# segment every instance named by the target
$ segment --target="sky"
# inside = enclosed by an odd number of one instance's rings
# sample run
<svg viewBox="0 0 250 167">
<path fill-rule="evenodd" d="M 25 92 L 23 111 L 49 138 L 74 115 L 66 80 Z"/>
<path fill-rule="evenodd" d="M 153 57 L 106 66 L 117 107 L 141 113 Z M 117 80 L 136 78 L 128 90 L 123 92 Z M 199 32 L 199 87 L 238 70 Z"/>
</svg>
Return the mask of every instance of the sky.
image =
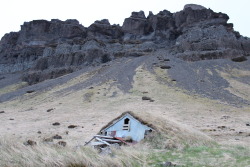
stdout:
<svg viewBox="0 0 250 167">
<path fill-rule="evenodd" d="M 0 28 L 0 38 L 6 33 L 13 31 L 19 31 L 21 26 L 24 22 L 41 19 L 47 20 L 56 19 L 64 20 L 71 19 L 77 19 L 83 26 L 87 27 L 95 21 L 97 20 L 108 19 L 111 24 L 123 24 L 124 19 L 130 16 L 132 11 L 137 11 L 144 10 L 146 17 L 149 11 L 151 11 L 155 14 L 165 9 L 173 13 L 182 10 L 185 4 L 199 4 L 216 12 L 220 12 L 228 14 L 230 18 L 228 22 L 234 24 L 234 29 L 244 36 L 250 37 L 250 9 L 249 11 L 250 4 L 250 0 L 2 0 L 0 3 L 0 19 L 1 23 Z"/>
</svg>

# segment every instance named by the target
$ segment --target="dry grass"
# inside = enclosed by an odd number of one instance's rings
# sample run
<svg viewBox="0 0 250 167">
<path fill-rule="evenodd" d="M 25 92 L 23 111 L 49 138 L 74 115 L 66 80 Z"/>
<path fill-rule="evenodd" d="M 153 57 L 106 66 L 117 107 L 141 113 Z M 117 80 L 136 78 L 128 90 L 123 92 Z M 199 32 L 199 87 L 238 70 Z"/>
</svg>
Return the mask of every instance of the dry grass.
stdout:
<svg viewBox="0 0 250 167">
<path fill-rule="evenodd" d="M 176 148 L 181 149 L 188 145 L 189 146 L 211 145 L 215 143 L 211 138 L 197 130 L 196 130 L 189 126 L 175 122 L 175 121 L 165 118 L 164 119 L 159 116 L 154 116 L 151 114 L 143 112 L 135 112 L 137 113 L 132 112 L 132 114 L 142 122 L 147 125 L 151 127 L 156 131 L 151 134 L 151 135 L 147 141 L 150 140 L 154 143 L 150 143 L 156 145 L 157 145 L 158 148 Z"/>
<path fill-rule="evenodd" d="M 0 91 L 0 95 L 1 95 L 14 91 L 19 89 L 23 87 L 29 85 L 25 82 L 19 82 L 21 83 L 17 83 L 1 88 Z"/>
<path fill-rule="evenodd" d="M 73 167 L 82 167 L 86 166 L 99 167 L 107 167 L 114 166 L 112 167 L 131 166 L 146 166 L 147 162 L 147 151 L 145 151 L 146 147 L 138 147 L 140 146 L 132 147 L 121 147 L 121 149 L 117 150 L 112 149 L 112 154 L 108 154 L 104 155 L 100 154 L 96 150 L 89 147 L 85 147 L 81 146 L 77 147 L 64 147 L 56 145 L 52 145 L 40 143 L 34 146 L 26 146 L 18 141 L 14 139 L 0 139 L 0 167 L 16 167 L 14 166 L 22 167 L 60 167 L 64 166 Z"/>
<path fill-rule="evenodd" d="M 154 147 L 154 142 L 157 142 L 155 139 L 159 139 L 159 141 L 166 139 L 161 136 L 155 136 L 153 141 L 147 140 L 131 147 L 123 146 L 119 149 L 112 147 L 108 154 L 101 154 L 96 150 L 90 147 L 82 147 L 84 146 L 72 147 L 68 146 L 64 147 L 57 145 L 46 144 L 41 142 L 34 146 L 26 146 L 17 139 L 0 138 L 0 166 L 3 167 L 77 167 L 135 167 L 163 166 L 161 164 L 167 161 L 173 162 L 179 166 L 185 167 L 192 166 L 197 167 L 201 166 L 208 167 L 215 166 L 232 167 L 236 166 L 245 167 L 249 167 L 250 160 L 249 162 L 250 149 L 238 146 L 227 146 L 229 145 L 222 146 L 214 144 L 212 145 L 199 145 L 193 146 L 187 145 L 181 149 L 171 148 L 166 149 Z"/>
<path fill-rule="evenodd" d="M 221 71 L 218 71 L 224 79 L 225 79 L 229 82 L 230 86 L 230 87 L 227 88 L 228 91 L 233 94 L 246 100 L 250 100 L 250 85 L 239 81 L 237 78 L 241 78 L 248 77 L 250 76 L 250 71 L 244 71 L 237 69 L 232 69 L 228 70 L 225 70 L 225 72 Z"/>
</svg>

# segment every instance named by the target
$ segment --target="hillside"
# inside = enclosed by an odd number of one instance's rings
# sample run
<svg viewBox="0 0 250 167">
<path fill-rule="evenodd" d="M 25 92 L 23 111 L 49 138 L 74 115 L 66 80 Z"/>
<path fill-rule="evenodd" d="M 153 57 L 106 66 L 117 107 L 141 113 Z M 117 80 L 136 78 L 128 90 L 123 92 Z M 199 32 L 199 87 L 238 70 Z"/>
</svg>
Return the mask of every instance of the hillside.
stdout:
<svg viewBox="0 0 250 167">
<path fill-rule="evenodd" d="M 169 148 L 148 149 L 140 145 L 134 151 L 123 150 L 129 158 L 123 161 L 128 162 L 128 166 L 137 166 L 130 163 L 129 159 L 135 155 L 145 160 L 144 166 L 153 166 L 152 162 L 157 163 L 163 159 L 151 160 L 150 157 L 158 157 L 172 153 L 176 155 L 186 146 L 178 138 L 186 138 L 187 144 L 190 148 L 210 147 L 211 143 L 226 150 L 232 147 L 233 151 L 224 152 L 219 155 L 220 163 L 214 157 L 210 157 L 210 164 L 202 164 L 196 158 L 189 160 L 196 164 L 207 166 L 228 166 L 237 164 L 245 167 L 250 160 L 236 158 L 250 155 L 250 59 L 250 39 L 242 36 L 233 29 L 233 24 L 226 22 L 229 18 L 226 14 L 217 13 L 198 5 L 186 5 L 183 10 L 175 13 L 164 10 L 155 15 L 151 13 L 146 18 L 143 11 L 133 12 L 131 16 L 125 19 L 123 25 L 110 25 L 107 19 L 95 22 L 89 27 L 84 27 L 76 20 L 68 20 L 64 21 L 56 20 L 36 20 L 24 23 L 19 32 L 12 32 L 5 35 L 0 42 L 0 138 L 0 148 L 6 148 L 12 141 L 15 148 L 23 149 L 23 142 L 31 139 L 39 143 L 57 134 L 67 143 L 66 149 L 69 153 L 61 157 L 71 157 L 70 149 L 80 147 L 94 135 L 111 120 L 126 111 L 132 111 L 145 116 L 160 126 L 164 122 L 163 128 L 170 127 L 170 130 L 161 132 L 169 138 L 161 138 Z M 42 166 L 42 162 L 47 162 L 48 166 L 70 165 L 51 150 L 48 145 L 37 144 L 40 148 L 33 148 L 40 153 L 34 156 L 34 164 L 21 158 L 16 158 L 14 163 L 8 154 L 22 155 L 14 149 L 9 152 L 3 149 L 0 153 L 0 166 L 15 166 L 19 165 Z M 182 155 L 188 152 L 183 151 L 179 159 L 170 159 L 183 166 L 189 166 Z M 94 161 L 102 163 L 103 159 L 90 160 L 89 165 L 82 162 L 83 166 L 98 166 Z M 53 161 L 43 153 L 48 149 L 56 157 Z M 112 161 L 106 157 L 104 166 L 109 166 Z M 206 149 L 202 158 L 206 159 L 210 149 Z M 75 162 L 79 163 L 77 158 L 83 156 L 78 150 Z M 40 154 L 50 159 L 42 161 L 39 158 Z M 150 97 L 152 101 L 142 100 L 143 96 Z M 27 150 L 27 157 L 32 154 L 33 150 Z M 242 152 L 238 154 L 239 146 L 244 148 Z M 69 129 L 68 125 L 76 125 L 74 129 Z M 143 149 L 150 151 L 147 155 L 143 153 Z M 118 161 L 114 166 L 120 166 L 122 162 Z M 171 150 L 169 145 L 173 145 L 176 150 Z M 171 129 L 178 129 L 178 134 Z M 231 165 L 227 159 L 234 161 Z M 139 159 L 139 166 L 143 166 Z M 55 126 L 56 121 L 59 125 Z"/>
</svg>

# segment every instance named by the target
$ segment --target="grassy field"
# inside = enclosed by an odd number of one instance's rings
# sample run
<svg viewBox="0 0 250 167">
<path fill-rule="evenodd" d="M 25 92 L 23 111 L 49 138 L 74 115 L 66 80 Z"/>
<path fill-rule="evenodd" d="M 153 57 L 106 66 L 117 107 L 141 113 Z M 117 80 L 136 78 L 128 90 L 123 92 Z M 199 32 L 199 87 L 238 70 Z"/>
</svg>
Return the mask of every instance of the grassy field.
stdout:
<svg viewBox="0 0 250 167">
<path fill-rule="evenodd" d="M 249 160 L 250 153 L 250 149 L 245 147 L 239 146 L 230 146 L 215 145 L 208 147 L 209 146 L 187 147 L 181 150 L 175 151 L 177 150 L 171 150 L 159 152 L 151 153 L 150 158 L 153 162 L 149 165 L 156 166 L 163 166 L 159 163 L 161 162 L 167 162 L 165 161 L 171 162 L 178 165 L 178 166 L 187 167 L 212 167 L 216 166 L 225 167 L 249 167 L 250 165 L 250 158 Z"/>
</svg>

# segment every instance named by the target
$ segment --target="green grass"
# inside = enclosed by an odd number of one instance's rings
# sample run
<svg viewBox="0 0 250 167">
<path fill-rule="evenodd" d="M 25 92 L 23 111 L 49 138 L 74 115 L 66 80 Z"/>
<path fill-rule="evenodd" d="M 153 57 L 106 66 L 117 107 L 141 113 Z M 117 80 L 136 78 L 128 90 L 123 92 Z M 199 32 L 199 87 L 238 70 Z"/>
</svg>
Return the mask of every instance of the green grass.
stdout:
<svg viewBox="0 0 250 167">
<path fill-rule="evenodd" d="M 179 150 L 168 150 L 160 152 L 155 152 L 150 155 L 151 165 L 154 166 L 158 166 L 160 167 L 162 162 L 164 162 L 169 161 L 182 167 L 212 167 L 216 166 L 223 167 L 249 167 L 250 165 L 250 148 L 237 146 L 225 146 L 216 145 L 212 146 L 208 146 L 188 147 L 183 148 L 185 149 Z"/>
</svg>

